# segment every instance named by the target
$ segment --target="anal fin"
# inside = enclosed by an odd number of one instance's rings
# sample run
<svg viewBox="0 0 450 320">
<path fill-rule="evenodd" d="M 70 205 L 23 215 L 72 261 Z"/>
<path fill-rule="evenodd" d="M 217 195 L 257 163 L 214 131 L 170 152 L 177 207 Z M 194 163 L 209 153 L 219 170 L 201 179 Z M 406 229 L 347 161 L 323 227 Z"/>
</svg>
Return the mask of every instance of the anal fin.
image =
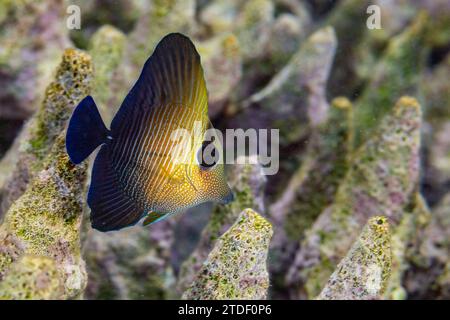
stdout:
<svg viewBox="0 0 450 320">
<path fill-rule="evenodd" d="M 91 210 L 91 214 L 90 218 L 92 227 L 100 231 L 109 231 L 116 230 L 136 224 L 143 215 L 143 211 L 134 200 L 129 197 L 124 191 L 120 183 L 112 164 L 108 145 L 103 145 L 98 153 L 93 166 L 91 183 L 88 195 L 88 204 Z"/>
</svg>

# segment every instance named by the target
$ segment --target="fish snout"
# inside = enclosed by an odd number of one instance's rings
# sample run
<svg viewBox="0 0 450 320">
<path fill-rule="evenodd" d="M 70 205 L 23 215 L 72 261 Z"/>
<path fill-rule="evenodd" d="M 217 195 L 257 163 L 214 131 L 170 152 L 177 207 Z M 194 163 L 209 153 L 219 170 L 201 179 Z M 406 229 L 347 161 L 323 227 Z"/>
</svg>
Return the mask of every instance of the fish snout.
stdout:
<svg viewBox="0 0 450 320">
<path fill-rule="evenodd" d="M 220 203 L 223 204 L 227 204 L 233 201 L 234 201 L 235 197 L 233 192 L 230 190 L 228 194 L 224 197 L 221 199 Z"/>
</svg>

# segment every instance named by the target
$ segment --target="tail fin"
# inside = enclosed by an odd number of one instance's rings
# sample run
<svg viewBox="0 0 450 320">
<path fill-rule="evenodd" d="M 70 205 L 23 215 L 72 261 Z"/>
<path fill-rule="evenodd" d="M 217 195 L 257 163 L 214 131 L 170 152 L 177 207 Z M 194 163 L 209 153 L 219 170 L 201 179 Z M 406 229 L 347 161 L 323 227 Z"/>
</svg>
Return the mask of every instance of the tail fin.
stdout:
<svg viewBox="0 0 450 320">
<path fill-rule="evenodd" d="M 71 117 L 67 131 L 66 138 L 66 146 L 67 152 L 71 160 L 75 164 L 79 164 L 85 159 L 100 145 L 106 142 L 109 132 L 105 126 L 94 101 L 91 96 L 87 96 L 81 101 L 75 109 Z"/>
</svg>

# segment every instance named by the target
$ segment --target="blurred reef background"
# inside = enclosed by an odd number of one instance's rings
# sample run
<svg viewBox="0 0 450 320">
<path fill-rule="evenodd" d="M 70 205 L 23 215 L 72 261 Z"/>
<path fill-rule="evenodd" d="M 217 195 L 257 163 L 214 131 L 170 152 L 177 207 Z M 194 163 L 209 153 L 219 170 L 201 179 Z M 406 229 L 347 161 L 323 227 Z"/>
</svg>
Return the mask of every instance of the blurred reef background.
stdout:
<svg viewBox="0 0 450 320">
<path fill-rule="evenodd" d="M 61 0 L 0 0 L 0 299 L 436 299 L 450 299 L 450 2 L 445 0 L 121 0 L 65 1 Z M 169 32 L 183 32 L 193 40 L 201 56 L 209 94 L 209 113 L 215 128 L 280 128 L 280 173 L 265 177 L 259 165 L 235 165 L 228 171 L 228 179 L 237 199 L 229 205 L 206 204 L 148 227 L 137 226 L 111 233 L 100 233 L 90 227 L 86 195 L 90 172 L 89 164 L 74 166 L 69 160 L 64 145 L 66 123 L 78 102 L 88 94 L 94 96 L 108 124 L 158 41 Z M 81 30 L 69 30 L 66 25 L 70 4 L 81 8 Z M 374 4 L 381 9 L 381 29 L 367 29 L 368 6 Z"/>
</svg>

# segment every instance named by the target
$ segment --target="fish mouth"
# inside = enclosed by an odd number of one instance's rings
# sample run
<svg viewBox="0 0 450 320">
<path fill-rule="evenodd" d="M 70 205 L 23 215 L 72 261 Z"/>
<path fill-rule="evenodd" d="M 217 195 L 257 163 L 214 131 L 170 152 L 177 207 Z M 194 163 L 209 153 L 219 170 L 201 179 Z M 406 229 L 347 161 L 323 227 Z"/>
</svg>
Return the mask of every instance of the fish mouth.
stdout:
<svg viewBox="0 0 450 320">
<path fill-rule="evenodd" d="M 227 204 L 231 202 L 235 199 L 234 193 L 231 190 L 225 197 L 221 199 L 220 203 L 223 204 Z"/>
</svg>

